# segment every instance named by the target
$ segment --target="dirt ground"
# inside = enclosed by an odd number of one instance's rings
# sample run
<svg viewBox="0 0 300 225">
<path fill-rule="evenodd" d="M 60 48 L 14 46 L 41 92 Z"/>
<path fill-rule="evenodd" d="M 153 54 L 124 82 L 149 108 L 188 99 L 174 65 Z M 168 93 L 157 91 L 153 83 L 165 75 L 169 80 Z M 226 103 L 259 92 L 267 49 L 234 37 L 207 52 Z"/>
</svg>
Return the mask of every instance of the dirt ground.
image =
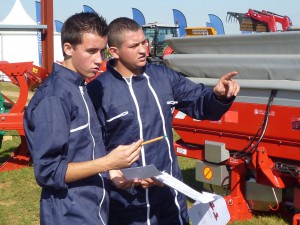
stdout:
<svg viewBox="0 0 300 225">
<path fill-rule="evenodd" d="M 7 88 L 3 89 L 0 87 L 1 94 L 2 96 L 5 100 L 4 99 L 4 104 L 10 104 L 8 100 L 6 100 L 6 97 L 10 99 L 11 101 L 16 102 L 18 100 L 20 92 L 19 93 L 19 89 L 15 89 L 7 90 Z M 27 101 L 26 105 L 28 104 L 31 98 L 34 94 L 34 92 L 30 91 L 28 93 Z"/>
<path fill-rule="evenodd" d="M 13 97 L 18 98 L 19 96 L 19 91 L 10 91 L 4 90 L 6 91 L 1 91 L 1 94 L 3 94 L 8 97 Z M 28 98 L 31 99 L 32 95 L 33 97 L 34 92 L 29 91 L 28 94 Z"/>
</svg>

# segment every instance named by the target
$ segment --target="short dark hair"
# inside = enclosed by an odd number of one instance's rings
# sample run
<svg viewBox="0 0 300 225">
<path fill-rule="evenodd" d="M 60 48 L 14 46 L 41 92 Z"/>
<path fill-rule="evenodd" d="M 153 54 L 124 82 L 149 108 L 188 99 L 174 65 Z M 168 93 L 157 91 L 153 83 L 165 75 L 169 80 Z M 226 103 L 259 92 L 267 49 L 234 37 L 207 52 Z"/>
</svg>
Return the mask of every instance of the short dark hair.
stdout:
<svg viewBox="0 0 300 225">
<path fill-rule="evenodd" d="M 119 47 L 122 45 L 123 41 L 123 33 L 127 31 L 137 31 L 142 28 L 141 27 L 135 20 L 125 17 L 120 17 L 116 19 L 115 19 L 109 24 L 108 29 L 108 46 L 110 47 L 112 46 Z"/>
<path fill-rule="evenodd" d="M 80 12 L 82 13 L 77 13 L 69 17 L 64 23 L 61 32 L 61 42 L 62 48 L 65 43 L 69 43 L 73 46 L 75 46 L 81 43 L 82 43 L 82 34 L 85 33 L 92 33 L 97 34 L 102 37 L 103 37 L 107 36 L 108 30 L 108 26 L 106 20 L 101 16 L 96 13 L 88 12 Z M 63 55 L 65 56 L 64 49 L 63 51 Z"/>
</svg>

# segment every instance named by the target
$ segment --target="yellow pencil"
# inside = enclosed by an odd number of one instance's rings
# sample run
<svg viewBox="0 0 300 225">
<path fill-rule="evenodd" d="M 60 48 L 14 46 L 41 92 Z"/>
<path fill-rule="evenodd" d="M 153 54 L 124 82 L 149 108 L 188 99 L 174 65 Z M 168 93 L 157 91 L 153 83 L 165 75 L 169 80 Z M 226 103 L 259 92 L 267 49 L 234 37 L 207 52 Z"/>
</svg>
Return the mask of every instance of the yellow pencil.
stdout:
<svg viewBox="0 0 300 225">
<path fill-rule="evenodd" d="M 148 144 L 161 140 L 167 136 L 159 136 L 161 137 L 154 138 L 147 141 L 145 141 L 140 145 L 144 145 Z"/>
</svg>

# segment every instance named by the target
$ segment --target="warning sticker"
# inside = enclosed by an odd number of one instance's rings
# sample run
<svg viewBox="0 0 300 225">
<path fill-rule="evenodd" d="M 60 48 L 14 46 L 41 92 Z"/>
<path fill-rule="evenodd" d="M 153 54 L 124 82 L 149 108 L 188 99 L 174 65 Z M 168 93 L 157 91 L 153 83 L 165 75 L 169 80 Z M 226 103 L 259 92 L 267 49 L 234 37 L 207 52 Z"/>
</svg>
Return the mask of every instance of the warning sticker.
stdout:
<svg viewBox="0 0 300 225">
<path fill-rule="evenodd" d="M 184 155 L 187 155 L 187 149 L 182 148 L 178 147 L 177 148 L 177 152 Z"/>
<path fill-rule="evenodd" d="M 292 130 L 300 130 L 300 117 L 292 117 L 291 126 L 292 124 Z"/>
<path fill-rule="evenodd" d="M 203 174 L 205 179 L 210 180 L 213 178 L 213 172 L 211 168 L 209 167 L 205 167 L 203 170 Z"/>
<path fill-rule="evenodd" d="M 38 69 L 36 68 L 32 68 L 32 72 L 37 73 L 38 73 Z"/>
</svg>

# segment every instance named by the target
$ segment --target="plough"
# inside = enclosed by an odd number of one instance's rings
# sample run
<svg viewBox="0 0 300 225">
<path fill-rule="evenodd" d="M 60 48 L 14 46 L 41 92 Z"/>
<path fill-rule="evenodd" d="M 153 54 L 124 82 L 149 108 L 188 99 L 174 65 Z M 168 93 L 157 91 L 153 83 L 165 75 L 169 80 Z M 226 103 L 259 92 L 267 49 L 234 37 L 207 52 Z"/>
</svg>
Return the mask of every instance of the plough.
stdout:
<svg viewBox="0 0 300 225">
<path fill-rule="evenodd" d="M 0 31 L 41 31 L 42 63 L 42 67 L 35 66 L 32 62 L 11 63 L 4 61 L 0 61 L 0 71 L 4 73 L 10 79 L 12 83 L 20 87 L 19 97 L 16 102 L 12 101 L 9 97 L 2 93 L 1 92 L 2 97 L 12 105 L 12 108 L 7 112 L 1 110 L 0 115 L 1 116 L 0 123 L 0 131 L 7 130 L 16 130 L 20 136 L 21 142 L 17 149 L 16 148 L 8 160 L 0 166 L 0 172 L 3 171 L 21 168 L 30 163 L 30 157 L 26 142 L 23 126 L 23 117 L 26 104 L 28 97 L 28 90 L 32 90 L 38 87 L 44 80 L 52 69 L 52 65 L 54 61 L 53 22 L 53 1 L 49 0 L 41 0 L 41 13 L 40 11 L 41 19 L 41 25 L 5 25 L 0 27 Z"/>
<path fill-rule="evenodd" d="M 20 89 L 18 100 L 16 102 L 12 101 L 9 97 L 2 93 L 1 94 L 5 100 L 9 102 L 12 106 L 8 112 L 0 112 L 0 130 L 8 131 L 9 130 L 16 130 L 20 136 L 21 142 L 19 146 L 14 151 L 8 160 L 0 166 L 0 172 L 3 171 L 12 170 L 24 167 L 30 163 L 30 155 L 27 147 L 25 135 L 23 125 L 23 117 L 26 104 L 28 97 L 28 91 L 34 89 L 44 81 L 48 74 L 45 70 L 39 67 L 35 66 L 32 62 L 12 63 L 5 62 L 1 61 L 0 64 L 0 71 L 4 73 L 10 79 L 13 84 L 17 85 Z"/>
</svg>

